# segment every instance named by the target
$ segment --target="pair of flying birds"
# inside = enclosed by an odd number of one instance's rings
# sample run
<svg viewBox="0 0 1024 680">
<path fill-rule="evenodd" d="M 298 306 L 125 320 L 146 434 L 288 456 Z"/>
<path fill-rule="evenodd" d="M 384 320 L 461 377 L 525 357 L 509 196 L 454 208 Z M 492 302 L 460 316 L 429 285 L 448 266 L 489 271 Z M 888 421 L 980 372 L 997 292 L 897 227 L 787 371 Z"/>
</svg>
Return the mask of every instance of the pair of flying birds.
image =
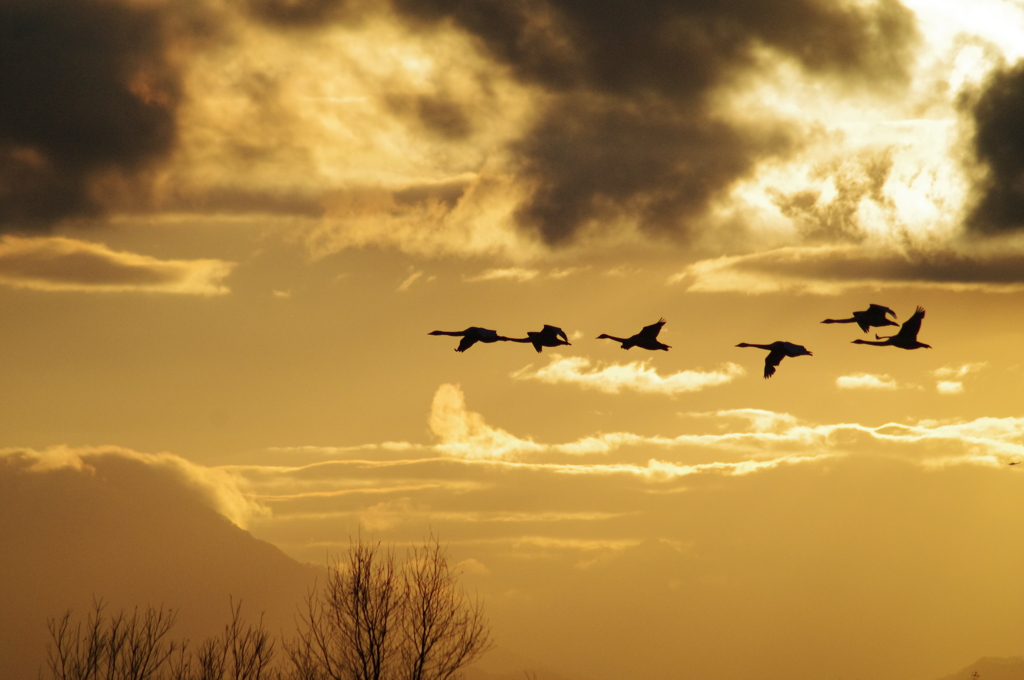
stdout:
<svg viewBox="0 0 1024 680">
<path fill-rule="evenodd" d="M 501 341 L 532 343 L 538 353 L 544 348 L 570 344 L 563 330 L 546 324 L 540 332 L 528 332 L 526 338 L 511 338 L 498 335 L 496 331 L 472 326 L 463 331 L 432 331 L 430 335 L 462 336 L 461 342 L 455 351 L 464 352 L 477 342 L 491 343 Z M 918 342 L 917 336 L 926 311 L 918 305 L 915 313 L 903 324 L 894 336 L 876 336 L 876 342 L 858 339 L 852 343 L 882 346 L 892 346 L 904 349 L 930 348 L 930 345 Z M 739 343 L 736 347 L 753 347 L 768 350 L 764 370 L 764 378 L 771 378 L 783 358 L 813 355 L 803 346 L 783 341 L 778 341 L 768 344 Z M 881 305 L 871 304 L 867 310 L 854 312 L 852 317 L 847 319 L 826 319 L 821 323 L 857 323 L 865 333 L 872 327 L 897 326 L 896 321 L 888 319 L 888 315 L 897 318 L 894 311 Z M 611 339 L 621 343 L 622 350 L 637 347 L 649 350 L 667 350 L 671 348 L 656 339 L 666 321 L 662 319 L 657 323 L 646 326 L 638 333 L 628 338 L 622 338 L 605 334 L 600 335 L 597 339 Z"/>
</svg>

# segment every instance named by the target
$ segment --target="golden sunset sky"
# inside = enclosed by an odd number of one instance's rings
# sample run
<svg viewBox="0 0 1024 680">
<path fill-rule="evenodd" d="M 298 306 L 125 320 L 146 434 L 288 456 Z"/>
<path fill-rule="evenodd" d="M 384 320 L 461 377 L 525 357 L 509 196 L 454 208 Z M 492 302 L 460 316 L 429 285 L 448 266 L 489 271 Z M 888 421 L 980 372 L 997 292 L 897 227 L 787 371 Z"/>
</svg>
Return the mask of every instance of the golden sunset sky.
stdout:
<svg viewBox="0 0 1024 680">
<path fill-rule="evenodd" d="M 57 512 L 84 512 L 84 497 L 57 494 L 57 482 L 78 478 L 119 500 L 120 469 L 160 471 L 152 489 L 181 490 L 299 562 L 321 565 L 358 533 L 401 546 L 437 534 L 484 602 L 497 645 L 568 679 L 934 680 L 980 658 L 1024 656 L 1024 464 L 1024 394 L 1024 5 L 1004 0 L 0 0 L 0 490 L 56 494 Z M 918 351 L 851 344 L 887 330 L 821 324 L 872 304 L 891 306 L 901 323 L 925 307 Z M 479 326 L 518 338 L 547 324 L 563 328 L 573 344 L 536 353 L 529 344 L 497 343 L 454 352 L 458 339 L 427 334 Z M 0 532 L 11 565 L 56 519 L 10 506 Z M 598 334 L 630 335 L 663 317 L 668 352 L 624 351 Z M 771 380 L 762 379 L 765 352 L 734 346 L 778 340 L 805 345 L 814 356 L 785 359 Z M 7 593 L 47 589 L 28 567 Z M 110 516 L 134 512 L 127 499 Z"/>
</svg>

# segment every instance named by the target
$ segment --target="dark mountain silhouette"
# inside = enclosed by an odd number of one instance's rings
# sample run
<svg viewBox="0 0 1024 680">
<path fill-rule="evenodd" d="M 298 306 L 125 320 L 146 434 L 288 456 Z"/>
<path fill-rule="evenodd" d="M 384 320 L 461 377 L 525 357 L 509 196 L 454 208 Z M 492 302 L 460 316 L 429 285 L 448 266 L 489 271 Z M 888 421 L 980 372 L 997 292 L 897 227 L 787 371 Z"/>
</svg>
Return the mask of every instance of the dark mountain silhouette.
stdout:
<svg viewBox="0 0 1024 680">
<path fill-rule="evenodd" d="M 567 676 L 552 670 L 537 660 L 511 650 L 498 644 L 485 653 L 479 660 L 464 670 L 462 674 L 464 680 L 583 680 L 578 675 Z"/>
<path fill-rule="evenodd" d="M 318 569 L 294 561 L 277 548 L 252 536 L 212 509 L 204 497 L 173 472 L 115 455 L 93 460 L 83 471 L 70 468 L 31 472 L 26 464 L 0 455 L 0 637 L 0 678 L 34 678 L 45 659 L 47 617 L 57 617 L 70 607 L 83 620 L 95 595 L 108 602 L 108 611 L 147 605 L 164 606 L 180 611 L 172 636 L 198 641 L 219 631 L 229 618 L 229 597 L 242 601 L 242 615 L 256 621 L 264 611 L 267 629 L 274 633 L 293 631 L 293 617 Z"/>
<path fill-rule="evenodd" d="M 957 672 L 939 679 L 942 680 L 971 680 L 976 672 L 978 680 L 1021 680 L 1024 676 L 1024 657 L 995 658 L 991 657 L 984 657 Z"/>
</svg>

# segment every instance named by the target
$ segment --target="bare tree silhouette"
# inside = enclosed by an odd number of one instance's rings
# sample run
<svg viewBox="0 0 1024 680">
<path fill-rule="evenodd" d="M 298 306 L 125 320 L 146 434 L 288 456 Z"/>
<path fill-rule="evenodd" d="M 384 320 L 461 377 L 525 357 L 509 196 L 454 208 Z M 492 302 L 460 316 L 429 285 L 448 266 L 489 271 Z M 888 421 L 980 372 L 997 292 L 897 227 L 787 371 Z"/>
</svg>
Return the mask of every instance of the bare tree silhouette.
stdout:
<svg viewBox="0 0 1024 680">
<path fill-rule="evenodd" d="M 275 665 L 275 640 L 264 627 L 262 617 L 256 625 L 244 622 L 240 604 L 230 600 L 231 618 L 221 633 L 193 647 L 188 640 L 175 640 L 170 636 L 178 612 L 160 606 L 108 614 L 101 599 L 95 602 L 85 621 L 73 622 L 71 610 L 58 619 L 47 621 L 51 639 L 46 654 L 51 680 L 452 680 L 457 672 L 490 648 L 489 629 L 479 600 L 468 596 L 459 584 L 459 571 L 450 564 L 445 548 L 433 537 L 399 557 L 394 549 L 356 540 L 345 555 L 328 565 L 325 583 L 308 594 L 295 638 L 284 643 L 285 655 Z"/>
<path fill-rule="evenodd" d="M 350 547 L 346 556 L 329 566 L 325 584 L 309 594 L 297 639 L 285 645 L 296 680 L 448 680 L 489 647 L 489 631 L 479 600 L 469 598 L 458 584 L 458 573 L 449 562 L 446 551 L 434 536 L 399 559 L 394 549 L 363 542 L 360 536 Z"/>
<path fill-rule="evenodd" d="M 192 653 L 188 640 L 179 641 L 168 639 L 178 614 L 173 610 L 157 607 L 135 608 L 130 615 L 124 610 L 108 615 L 103 601 L 96 601 L 85 622 L 72 623 L 72 611 L 68 611 L 60 618 L 47 621 L 52 641 L 47 650 L 47 663 L 53 680 L 260 680 L 281 677 L 270 668 L 274 655 L 274 642 L 261 623 L 255 626 L 244 624 L 241 614 L 241 603 L 231 602 L 231 620 L 221 635 L 206 640 Z"/>
</svg>

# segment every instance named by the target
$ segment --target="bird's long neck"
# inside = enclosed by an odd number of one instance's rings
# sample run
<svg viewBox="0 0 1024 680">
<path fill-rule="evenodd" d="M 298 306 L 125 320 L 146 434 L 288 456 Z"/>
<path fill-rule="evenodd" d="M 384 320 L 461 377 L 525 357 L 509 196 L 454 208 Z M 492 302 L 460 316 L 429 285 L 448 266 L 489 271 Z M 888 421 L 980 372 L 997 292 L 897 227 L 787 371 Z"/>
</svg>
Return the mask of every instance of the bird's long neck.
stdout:
<svg viewBox="0 0 1024 680">
<path fill-rule="evenodd" d="M 854 344 L 862 344 L 878 346 L 884 346 L 893 344 L 888 340 L 878 341 L 874 341 L 864 340 L 859 339 L 851 342 Z"/>
<path fill-rule="evenodd" d="M 849 318 L 847 319 L 838 319 L 840 320 L 832 319 L 824 319 L 821 323 L 831 324 L 838 323 L 855 323 L 857 319 L 853 318 Z"/>
<path fill-rule="evenodd" d="M 597 338 L 600 339 L 611 339 L 618 342 L 622 343 L 627 341 L 628 339 L 612 336 L 607 334 L 603 334 Z"/>
<path fill-rule="evenodd" d="M 515 342 L 524 343 L 528 343 L 532 342 L 532 339 L 528 337 L 524 338 L 520 338 L 500 337 L 501 340 Z"/>
<path fill-rule="evenodd" d="M 746 343 L 741 343 L 736 346 L 739 347 L 751 347 L 763 349 L 768 350 L 774 349 L 769 345 L 754 344 Z"/>
<path fill-rule="evenodd" d="M 458 336 L 463 336 L 465 333 L 465 331 L 446 331 L 436 330 L 432 332 L 431 331 L 430 335 L 435 335 Z"/>
</svg>

